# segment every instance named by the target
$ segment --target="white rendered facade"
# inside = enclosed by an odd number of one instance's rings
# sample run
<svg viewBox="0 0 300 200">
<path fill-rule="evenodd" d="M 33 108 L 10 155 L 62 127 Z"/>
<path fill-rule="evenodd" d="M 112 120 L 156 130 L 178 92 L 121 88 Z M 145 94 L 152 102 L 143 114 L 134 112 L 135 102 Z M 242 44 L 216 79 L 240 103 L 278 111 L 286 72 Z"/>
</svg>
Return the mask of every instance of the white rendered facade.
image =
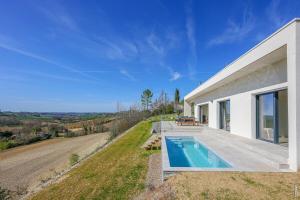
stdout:
<svg viewBox="0 0 300 200">
<path fill-rule="evenodd" d="M 276 32 L 243 55 L 205 82 L 184 97 L 184 115 L 188 116 L 192 116 L 192 103 L 194 110 L 194 117 L 199 120 L 199 109 L 201 105 L 208 105 L 208 127 L 219 129 L 221 125 L 220 118 L 220 102 L 226 100 L 230 100 L 230 129 L 228 131 L 233 134 L 253 139 L 257 139 L 257 96 L 271 92 L 285 90 L 287 95 L 286 101 L 287 109 L 280 111 L 287 121 L 288 133 L 288 144 L 289 158 L 287 162 L 292 170 L 296 171 L 300 169 L 300 19 L 294 19 Z"/>
</svg>

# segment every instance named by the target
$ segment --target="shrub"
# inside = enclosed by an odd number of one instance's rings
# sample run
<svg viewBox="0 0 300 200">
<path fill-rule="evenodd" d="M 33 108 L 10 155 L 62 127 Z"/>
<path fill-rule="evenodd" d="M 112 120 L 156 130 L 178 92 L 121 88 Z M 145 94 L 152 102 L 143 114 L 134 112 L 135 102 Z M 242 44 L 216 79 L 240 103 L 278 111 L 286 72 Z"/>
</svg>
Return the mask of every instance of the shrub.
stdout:
<svg viewBox="0 0 300 200">
<path fill-rule="evenodd" d="M 58 132 L 54 131 L 56 132 L 50 132 L 52 138 L 57 137 L 59 136 Z"/>
<path fill-rule="evenodd" d="M 96 124 L 95 127 L 95 133 L 100 133 L 107 132 L 109 129 L 107 127 L 102 124 Z"/>
<path fill-rule="evenodd" d="M 117 137 L 120 132 L 119 128 L 120 130 L 120 121 L 114 121 L 112 124 L 111 128 L 110 129 L 110 140 L 111 140 L 116 137 Z"/>
<path fill-rule="evenodd" d="M 68 131 L 64 133 L 64 137 L 74 137 L 77 135 L 75 133 L 71 131 Z"/>
<path fill-rule="evenodd" d="M 11 199 L 10 192 L 9 190 L 5 189 L 0 187 L 0 200 L 2 200 Z"/>
<path fill-rule="evenodd" d="M 37 142 L 42 140 L 43 139 L 39 136 L 34 136 L 30 138 L 26 141 L 25 140 L 25 144 L 29 144 Z"/>
<path fill-rule="evenodd" d="M 172 104 L 168 104 L 166 107 L 166 114 L 170 114 L 174 113 L 174 105 Z"/>
<path fill-rule="evenodd" d="M 51 124 L 49 127 L 49 132 L 51 135 L 51 137 L 58 137 L 58 133 L 61 132 L 63 132 L 63 126 L 55 124 Z"/>
<path fill-rule="evenodd" d="M 77 154 L 72 154 L 69 159 L 70 165 L 72 166 L 76 164 L 77 162 L 78 164 L 79 159 L 79 155 Z"/>
<path fill-rule="evenodd" d="M 110 139 L 112 139 L 116 137 L 120 134 L 133 126 L 139 122 L 150 116 L 150 112 L 144 111 L 129 110 L 129 111 L 119 113 L 117 119 L 113 122 L 111 127 L 110 130 Z"/>
<path fill-rule="evenodd" d="M 0 150 L 3 150 L 11 148 L 16 146 L 16 144 L 12 141 L 0 141 Z"/>
<path fill-rule="evenodd" d="M 19 120 L 14 116 L 0 116 L 0 126 L 15 126 L 20 125 L 22 124 L 20 120 Z"/>
<path fill-rule="evenodd" d="M 0 132 L 0 138 L 8 138 L 12 136 L 13 134 L 13 132 L 9 131 L 3 131 L 5 132 Z"/>
</svg>

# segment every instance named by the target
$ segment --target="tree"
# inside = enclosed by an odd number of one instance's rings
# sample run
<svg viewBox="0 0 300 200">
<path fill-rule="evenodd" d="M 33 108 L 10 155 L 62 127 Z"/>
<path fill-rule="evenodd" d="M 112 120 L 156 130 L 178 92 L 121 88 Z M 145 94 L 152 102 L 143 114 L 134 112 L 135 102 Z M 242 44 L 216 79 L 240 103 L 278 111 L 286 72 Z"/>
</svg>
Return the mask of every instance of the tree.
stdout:
<svg viewBox="0 0 300 200">
<path fill-rule="evenodd" d="M 175 91 L 175 100 L 174 98 L 175 103 L 179 104 L 180 98 L 180 94 L 179 89 L 176 88 Z"/>
<path fill-rule="evenodd" d="M 167 94 L 163 89 L 158 99 L 158 102 L 159 106 L 163 106 L 164 108 L 168 103 L 169 105 L 169 99 L 167 98 Z"/>
<path fill-rule="evenodd" d="M 85 135 L 88 135 L 89 129 L 89 127 L 87 123 L 82 123 L 82 127 Z"/>
<path fill-rule="evenodd" d="M 144 108 L 144 109 L 148 110 L 149 108 L 150 103 L 151 105 L 152 99 L 153 94 L 151 90 L 147 89 L 145 90 L 144 90 L 142 95 L 141 96 L 141 101 L 142 105 Z"/>
<path fill-rule="evenodd" d="M 174 107 L 175 111 L 178 111 L 178 107 L 180 100 L 180 94 L 179 89 L 176 88 L 175 91 L 175 93 L 174 97 L 175 95 L 174 100 Z"/>
<path fill-rule="evenodd" d="M 58 137 L 58 133 L 63 131 L 63 127 L 59 125 L 55 124 L 51 124 L 49 127 L 49 132 L 52 136 L 53 137 Z"/>
<path fill-rule="evenodd" d="M 173 114 L 174 112 L 174 105 L 171 103 L 165 106 L 165 114 Z"/>
<path fill-rule="evenodd" d="M 38 133 L 42 131 L 42 128 L 38 126 L 36 126 L 32 128 L 32 130 L 34 134 L 35 135 L 39 134 Z"/>
</svg>

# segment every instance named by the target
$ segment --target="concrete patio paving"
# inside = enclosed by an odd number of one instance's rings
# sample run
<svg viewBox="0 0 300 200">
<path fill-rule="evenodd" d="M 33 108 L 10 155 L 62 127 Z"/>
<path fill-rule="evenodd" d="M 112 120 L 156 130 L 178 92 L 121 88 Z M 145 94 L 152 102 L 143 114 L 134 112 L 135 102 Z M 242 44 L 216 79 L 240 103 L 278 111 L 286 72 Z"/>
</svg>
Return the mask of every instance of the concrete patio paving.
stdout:
<svg viewBox="0 0 300 200">
<path fill-rule="evenodd" d="M 161 123 L 162 143 L 162 154 L 163 172 L 181 171 L 242 171 L 265 172 L 290 172 L 288 164 L 288 148 L 286 147 L 266 142 L 254 139 L 250 139 L 238 136 L 222 130 L 209 128 L 205 126 L 178 126 L 173 122 L 165 122 L 167 121 Z M 192 136 L 212 150 L 223 159 L 232 165 L 232 168 L 212 169 L 204 169 L 192 167 L 170 167 L 166 145 L 164 136 Z"/>
</svg>

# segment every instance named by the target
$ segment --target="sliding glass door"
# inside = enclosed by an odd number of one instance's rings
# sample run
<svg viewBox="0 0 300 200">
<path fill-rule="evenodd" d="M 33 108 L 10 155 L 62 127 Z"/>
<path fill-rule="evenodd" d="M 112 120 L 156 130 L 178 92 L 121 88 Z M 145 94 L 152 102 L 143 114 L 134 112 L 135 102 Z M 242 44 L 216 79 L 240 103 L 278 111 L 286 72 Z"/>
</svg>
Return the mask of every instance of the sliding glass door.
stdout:
<svg viewBox="0 0 300 200">
<path fill-rule="evenodd" d="M 230 101 L 228 100 L 224 101 L 223 101 L 219 103 L 220 107 L 220 129 L 227 130 L 225 131 L 230 131 Z"/>
<path fill-rule="evenodd" d="M 256 96 L 257 106 L 257 138 L 267 141 L 275 143 L 287 143 L 288 139 L 288 121 L 287 116 L 288 118 L 287 109 L 287 90 L 278 91 L 259 95 Z"/>
<path fill-rule="evenodd" d="M 274 128 L 275 114 L 274 103 L 275 105 L 274 97 L 275 97 L 274 93 L 270 93 L 266 94 L 263 94 L 258 96 L 258 101 L 257 99 L 258 107 L 258 138 L 264 140 L 270 141 L 273 142 L 274 140 Z"/>
</svg>

